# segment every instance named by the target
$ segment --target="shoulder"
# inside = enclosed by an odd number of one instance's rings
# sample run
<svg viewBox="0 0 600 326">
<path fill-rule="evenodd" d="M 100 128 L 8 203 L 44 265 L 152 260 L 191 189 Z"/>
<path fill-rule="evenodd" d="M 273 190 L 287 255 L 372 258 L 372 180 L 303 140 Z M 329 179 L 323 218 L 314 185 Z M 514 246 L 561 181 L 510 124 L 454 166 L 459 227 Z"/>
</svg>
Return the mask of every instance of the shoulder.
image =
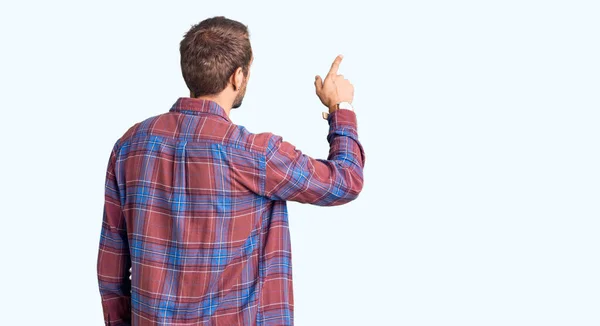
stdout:
<svg viewBox="0 0 600 326">
<path fill-rule="evenodd" d="M 114 144 L 113 149 L 113 151 L 118 152 L 122 145 L 131 139 L 138 129 L 142 122 L 138 122 L 133 125 L 126 130 L 124 134 L 118 138 Z"/>
<path fill-rule="evenodd" d="M 282 141 L 282 137 L 278 135 L 271 132 L 264 132 L 254 133 L 249 131 L 243 126 L 238 126 L 239 130 L 243 134 L 246 141 L 247 146 L 248 150 L 264 154 L 279 141 Z"/>
<path fill-rule="evenodd" d="M 119 139 L 120 142 L 122 143 L 131 139 L 136 133 L 139 129 L 143 122 L 138 122 L 131 126 Z"/>
<path fill-rule="evenodd" d="M 164 114 L 159 114 L 147 118 L 141 121 L 135 123 L 126 130 L 116 142 L 116 146 L 121 145 L 127 142 L 137 135 L 140 134 L 144 134 L 152 132 L 152 128 L 156 123 Z"/>
<path fill-rule="evenodd" d="M 253 150 L 258 151 L 266 157 L 267 161 L 271 160 L 276 154 L 277 157 L 286 156 L 291 158 L 295 158 L 302 153 L 295 145 L 287 141 L 280 135 L 270 132 L 264 132 L 260 133 L 251 133 L 249 137 L 250 142 L 252 145 Z"/>
</svg>

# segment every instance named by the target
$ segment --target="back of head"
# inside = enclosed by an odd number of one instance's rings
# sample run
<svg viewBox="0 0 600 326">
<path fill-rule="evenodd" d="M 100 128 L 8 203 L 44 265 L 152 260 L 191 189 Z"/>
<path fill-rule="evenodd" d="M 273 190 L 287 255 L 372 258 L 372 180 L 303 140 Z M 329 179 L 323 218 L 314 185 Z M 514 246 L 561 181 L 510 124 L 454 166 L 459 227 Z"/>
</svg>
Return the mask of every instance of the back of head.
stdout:
<svg viewBox="0 0 600 326">
<path fill-rule="evenodd" d="M 249 66 L 252 58 L 252 50 L 249 39 L 249 32 L 247 26 L 237 21 L 226 18 L 222 16 L 218 16 L 204 20 L 189 29 L 180 43 L 180 61 L 183 77 L 186 84 L 195 97 L 218 94 L 227 86 L 229 77 L 233 74 L 238 67 L 242 67 L 244 75 L 248 75 Z"/>
</svg>

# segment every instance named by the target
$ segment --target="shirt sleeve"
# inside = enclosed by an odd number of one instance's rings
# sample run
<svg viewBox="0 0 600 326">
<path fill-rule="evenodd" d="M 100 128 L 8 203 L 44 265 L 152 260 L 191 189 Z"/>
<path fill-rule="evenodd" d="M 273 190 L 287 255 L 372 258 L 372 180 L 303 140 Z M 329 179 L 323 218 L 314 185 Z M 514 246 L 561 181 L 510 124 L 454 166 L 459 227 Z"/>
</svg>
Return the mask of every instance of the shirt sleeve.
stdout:
<svg viewBox="0 0 600 326">
<path fill-rule="evenodd" d="M 327 159 L 317 159 L 304 154 L 293 145 L 277 135 L 271 134 L 266 153 L 264 197 L 274 200 L 287 200 L 323 206 L 334 206 L 347 203 L 357 198 L 363 187 L 363 170 L 365 163 L 365 155 L 363 147 L 358 138 L 356 114 L 353 110 L 340 109 L 335 111 L 328 116 L 329 130 L 327 138 L 330 147 Z"/>
<path fill-rule="evenodd" d="M 117 179 L 115 171 L 117 159 L 118 142 L 111 152 L 106 174 L 104 207 L 103 212 L 103 217 L 97 263 L 97 274 L 105 323 L 105 325 L 131 325 L 131 283 L 129 270 L 131 266 L 127 234 Z"/>
</svg>

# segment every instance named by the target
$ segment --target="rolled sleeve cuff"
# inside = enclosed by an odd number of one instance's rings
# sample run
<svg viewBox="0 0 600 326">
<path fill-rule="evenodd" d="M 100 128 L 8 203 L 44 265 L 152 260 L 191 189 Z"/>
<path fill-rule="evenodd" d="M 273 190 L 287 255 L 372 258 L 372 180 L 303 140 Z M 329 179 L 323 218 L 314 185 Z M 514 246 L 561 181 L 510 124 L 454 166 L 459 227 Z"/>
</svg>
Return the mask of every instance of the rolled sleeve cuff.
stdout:
<svg viewBox="0 0 600 326">
<path fill-rule="evenodd" d="M 329 124 L 329 131 L 327 139 L 330 143 L 335 135 L 339 135 L 348 136 L 358 141 L 357 124 L 357 119 L 356 114 L 353 110 L 343 109 L 338 109 L 328 115 L 327 120 Z"/>
</svg>

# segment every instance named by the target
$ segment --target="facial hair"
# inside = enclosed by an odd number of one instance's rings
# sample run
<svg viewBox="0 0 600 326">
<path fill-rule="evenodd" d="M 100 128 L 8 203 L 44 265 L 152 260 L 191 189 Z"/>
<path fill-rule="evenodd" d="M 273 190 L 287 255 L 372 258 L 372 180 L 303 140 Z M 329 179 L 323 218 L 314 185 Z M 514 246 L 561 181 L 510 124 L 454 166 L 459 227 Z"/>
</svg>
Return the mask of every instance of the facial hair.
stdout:
<svg viewBox="0 0 600 326">
<path fill-rule="evenodd" d="M 232 108 L 239 108 L 241 105 L 245 95 L 247 82 L 248 82 L 248 78 L 246 78 L 242 86 L 233 103 Z"/>
</svg>

